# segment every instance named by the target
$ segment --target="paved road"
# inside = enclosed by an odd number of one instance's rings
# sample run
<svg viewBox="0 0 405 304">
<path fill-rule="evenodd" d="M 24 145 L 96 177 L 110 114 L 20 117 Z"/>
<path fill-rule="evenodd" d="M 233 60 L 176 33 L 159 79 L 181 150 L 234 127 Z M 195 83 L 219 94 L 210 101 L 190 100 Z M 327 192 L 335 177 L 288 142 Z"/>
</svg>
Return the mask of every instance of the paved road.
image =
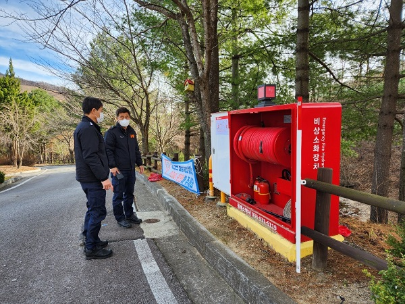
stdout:
<svg viewBox="0 0 405 304">
<path fill-rule="evenodd" d="M 0 303 L 244 303 L 198 253 L 142 183 L 136 183 L 136 191 L 138 214 L 145 221 L 140 225 L 130 229 L 118 227 L 112 214 L 111 199 L 111 191 L 107 197 L 107 217 L 103 224 L 100 234 L 102 239 L 108 239 L 114 252 L 113 257 L 105 260 L 85 260 L 79 236 L 85 211 L 85 196 L 75 179 L 73 166 L 46 167 L 38 172 L 29 174 L 17 182 L 0 190 Z"/>
</svg>

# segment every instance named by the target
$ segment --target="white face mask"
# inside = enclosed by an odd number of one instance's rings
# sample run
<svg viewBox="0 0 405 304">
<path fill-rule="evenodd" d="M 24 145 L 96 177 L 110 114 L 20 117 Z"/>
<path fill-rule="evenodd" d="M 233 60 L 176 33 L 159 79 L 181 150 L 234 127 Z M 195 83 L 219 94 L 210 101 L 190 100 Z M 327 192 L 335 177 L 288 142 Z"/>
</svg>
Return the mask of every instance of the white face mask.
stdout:
<svg viewBox="0 0 405 304">
<path fill-rule="evenodd" d="M 129 125 L 130 121 L 131 120 L 125 119 L 121 119 L 123 120 L 119 120 L 118 123 L 123 127 L 127 127 Z"/>
<path fill-rule="evenodd" d="M 104 115 L 102 111 L 100 114 L 100 117 L 97 117 L 97 123 L 99 123 L 103 122 L 104 118 Z"/>
</svg>

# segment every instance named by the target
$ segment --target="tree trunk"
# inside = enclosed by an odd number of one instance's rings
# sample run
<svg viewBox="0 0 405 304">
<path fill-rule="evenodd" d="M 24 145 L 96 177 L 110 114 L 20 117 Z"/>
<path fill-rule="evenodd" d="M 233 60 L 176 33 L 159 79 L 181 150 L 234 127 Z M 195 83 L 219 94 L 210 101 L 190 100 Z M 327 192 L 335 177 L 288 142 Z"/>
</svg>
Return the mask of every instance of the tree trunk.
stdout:
<svg viewBox="0 0 405 304">
<path fill-rule="evenodd" d="M 185 129 L 184 148 L 184 161 L 186 161 L 190 159 L 190 146 L 191 140 L 190 121 L 190 113 L 189 109 L 190 103 L 189 94 L 186 94 L 185 99 Z"/>
<path fill-rule="evenodd" d="M 204 160 L 208 162 L 211 151 L 211 144 L 210 125 L 211 113 L 219 112 L 219 55 L 217 25 L 218 19 L 217 15 L 218 9 L 218 0 L 201 0 L 203 16 L 204 36 L 204 53 L 202 55 L 200 41 L 196 31 L 196 27 L 194 21 L 191 11 L 187 10 L 186 15 L 178 15 L 177 20 L 182 30 L 183 40 L 189 64 L 191 74 L 195 81 L 194 94 L 194 100 L 196 103 L 196 107 L 200 122 L 200 126 L 203 130 L 205 143 L 205 156 Z"/>
<path fill-rule="evenodd" d="M 403 118 L 402 138 L 403 142 L 402 141 L 401 160 L 400 172 L 399 191 L 399 200 L 404 201 L 405 199 L 405 114 Z M 398 223 L 403 222 L 401 221 L 405 220 L 405 215 L 401 214 L 398 214 Z"/>
<path fill-rule="evenodd" d="M 45 162 L 43 161 L 44 159 L 44 146 L 43 148 L 44 144 L 42 142 L 39 146 L 39 163 L 43 164 L 41 163 Z"/>
<path fill-rule="evenodd" d="M 13 164 L 13 143 L 10 143 L 8 146 L 8 157 L 10 164 Z"/>
<path fill-rule="evenodd" d="M 21 148 L 19 150 L 19 159 L 18 168 L 20 168 L 21 167 L 23 163 L 23 159 L 25 151 L 25 149 L 24 145 L 20 145 Z"/>
<path fill-rule="evenodd" d="M 142 141 L 144 149 L 141 152 L 143 153 L 149 151 L 149 130 L 151 115 L 151 105 L 147 89 L 145 89 L 144 92 L 146 97 L 145 108 L 145 116 L 143 124 L 142 133 L 143 131 L 142 137 Z M 145 147 L 146 149 L 146 151 L 145 151 Z"/>
<path fill-rule="evenodd" d="M 147 155 L 149 150 L 148 143 L 149 145 L 148 134 L 148 130 L 143 126 L 138 126 L 140 127 L 140 131 L 142 136 L 142 145 L 141 152 L 143 155 Z"/>
<path fill-rule="evenodd" d="M 200 128 L 199 137 L 199 154 L 201 157 L 202 165 L 204 164 L 205 154 L 205 142 L 204 133 L 202 129 L 203 128 Z"/>
<path fill-rule="evenodd" d="M 180 15 L 177 20 L 181 28 L 184 45 L 187 55 L 190 72 L 195 83 L 194 88 L 194 92 L 192 100 L 195 104 L 195 107 L 200 124 L 200 126 L 206 125 L 205 121 L 204 106 L 203 102 L 204 96 L 203 90 L 207 91 L 206 90 L 206 86 L 202 83 L 204 83 L 204 79 L 200 77 L 200 72 L 198 66 L 197 59 L 193 52 L 193 48 L 190 35 L 190 30 L 188 25 L 183 15 Z"/>
<path fill-rule="evenodd" d="M 45 142 L 43 145 L 43 163 L 46 163 L 47 161 L 47 152 L 48 154 L 47 150 L 47 146 Z"/>
<path fill-rule="evenodd" d="M 387 32 L 387 48 L 386 63 L 384 71 L 384 89 L 381 107 L 379 115 L 374 160 L 374 164 L 371 193 L 383 196 L 388 196 L 390 170 L 389 172 L 391 155 L 394 122 L 396 113 L 396 106 L 398 95 L 399 75 L 401 42 L 402 24 L 402 14 L 403 0 L 391 0 L 389 25 Z M 370 219 L 372 222 L 383 223 L 388 223 L 388 211 L 377 207 L 371 207 Z"/>
<path fill-rule="evenodd" d="M 204 71 L 208 79 L 209 97 L 208 101 L 210 104 L 209 111 L 207 119 L 210 135 L 211 113 L 215 113 L 219 111 L 219 50 L 218 31 L 217 27 L 218 21 L 218 0 L 211 0 L 207 1 L 210 4 L 206 7 L 204 7 L 205 12 L 208 14 L 206 23 L 205 36 L 205 40 L 208 40 L 205 58 L 210 58 L 206 60 L 206 66 L 204 67 Z M 211 143 L 209 140 L 209 150 L 206 149 L 207 159 L 207 164 L 211 151 Z"/>
<path fill-rule="evenodd" d="M 295 89 L 295 94 L 296 98 L 301 95 L 304 103 L 309 101 L 309 23 L 310 7 L 309 0 L 298 0 L 298 13 L 297 34 L 296 57 L 296 66 Z"/>
<path fill-rule="evenodd" d="M 235 109 L 239 109 L 240 105 L 239 90 L 239 55 L 234 54 L 232 58 L 232 78 L 231 82 L 232 88 L 232 108 Z"/>
<path fill-rule="evenodd" d="M 70 158 L 69 156 L 70 163 L 74 163 L 74 150 L 70 148 L 69 151 L 69 152 Z"/>
<path fill-rule="evenodd" d="M 178 1 L 172 2 L 178 7 L 178 12 L 174 13 L 172 9 L 166 9 L 163 4 L 156 5 L 146 1 L 138 0 L 133 0 L 138 4 L 148 9 L 156 11 L 171 19 L 175 19 L 180 24 L 185 51 L 191 74 L 195 83 L 194 91 L 197 113 L 204 133 L 206 162 L 211 152 L 210 119 L 211 113 L 218 112 L 219 108 L 219 55 L 217 25 L 218 23 L 218 0 L 201 0 L 201 11 L 195 16 L 188 5 L 187 1 Z M 196 26 L 196 20 L 201 21 L 204 31 L 204 36 L 202 40 L 197 33 L 199 26 Z M 202 20 L 199 18 L 201 12 Z"/>
<path fill-rule="evenodd" d="M 13 159 L 13 165 L 14 167 L 18 167 L 18 141 L 17 139 L 13 139 L 13 148 L 12 153 L 13 157 L 12 161 Z"/>
<path fill-rule="evenodd" d="M 203 6 L 206 13 L 210 13 L 207 17 L 205 33 L 205 40 L 209 39 L 207 46 L 205 58 L 210 58 L 206 60 L 206 64 L 204 71 L 208 78 L 209 97 L 208 102 L 211 104 L 207 110 L 206 124 L 207 124 L 205 132 L 205 163 L 208 164 L 211 153 L 211 113 L 215 113 L 219 111 L 219 50 L 218 31 L 217 27 L 218 23 L 218 0 L 208 0 L 209 6 Z"/>
<path fill-rule="evenodd" d="M 231 92 L 232 101 L 231 104 L 233 109 L 239 109 L 240 105 L 239 96 L 239 61 L 238 42 L 238 38 L 236 35 L 232 37 L 232 64 L 231 71 L 232 75 L 231 84 L 232 87 Z M 233 32 L 237 34 L 237 28 L 236 24 L 237 18 L 237 9 L 233 7 L 232 12 L 232 22 Z"/>
</svg>

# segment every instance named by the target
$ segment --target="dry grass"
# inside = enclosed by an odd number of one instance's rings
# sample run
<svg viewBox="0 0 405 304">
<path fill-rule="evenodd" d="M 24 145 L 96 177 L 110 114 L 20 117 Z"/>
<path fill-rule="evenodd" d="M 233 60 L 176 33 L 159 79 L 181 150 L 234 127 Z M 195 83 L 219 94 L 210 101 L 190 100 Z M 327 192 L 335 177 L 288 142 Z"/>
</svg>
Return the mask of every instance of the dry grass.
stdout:
<svg viewBox="0 0 405 304">
<path fill-rule="evenodd" d="M 37 169 L 36 167 L 26 166 L 22 166 L 19 168 L 9 165 L 3 165 L 1 166 L 0 167 L 0 171 L 5 173 L 6 177 L 8 175 L 17 174 L 23 172 L 29 171 Z"/>
</svg>

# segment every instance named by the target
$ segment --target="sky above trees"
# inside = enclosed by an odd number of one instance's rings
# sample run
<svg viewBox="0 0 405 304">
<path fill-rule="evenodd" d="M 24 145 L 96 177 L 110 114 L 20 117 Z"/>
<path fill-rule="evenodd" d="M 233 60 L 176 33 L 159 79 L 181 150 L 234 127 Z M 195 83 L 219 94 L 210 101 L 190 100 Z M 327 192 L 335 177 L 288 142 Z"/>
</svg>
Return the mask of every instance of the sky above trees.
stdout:
<svg viewBox="0 0 405 304">
<path fill-rule="evenodd" d="M 10 57 L 13 61 L 13 64 L 16 76 L 28 80 L 40 82 L 45 82 L 56 85 L 64 85 L 63 81 L 42 67 L 39 63 L 46 61 L 59 66 L 60 62 L 53 52 L 46 50 L 38 44 L 28 42 L 24 31 L 19 27 L 17 23 L 13 22 L 8 18 L 4 18 L 5 14 L 22 13 L 26 14 L 31 17 L 34 17 L 34 13 L 29 7 L 26 2 L 4 0 L 0 0 L 0 73 L 5 74 L 8 67 Z"/>
</svg>

